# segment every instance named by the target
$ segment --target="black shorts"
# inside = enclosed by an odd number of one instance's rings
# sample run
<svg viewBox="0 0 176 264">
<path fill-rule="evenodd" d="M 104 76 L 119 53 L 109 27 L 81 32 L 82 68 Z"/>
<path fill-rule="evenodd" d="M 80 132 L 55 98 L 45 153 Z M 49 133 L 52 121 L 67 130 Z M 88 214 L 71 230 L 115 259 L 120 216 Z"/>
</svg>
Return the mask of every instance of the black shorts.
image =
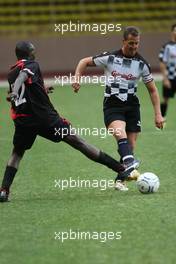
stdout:
<svg viewBox="0 0 176 264">
<path fill-rule="evenodd" d="M 176 78 L 172 80 L 169 80 L 171 84 L 171 88 L 168 88 L 163 85 L 163 90 L 162 88 L 163 93 L 163 97 L 168 98 L 173 98 L 176 92 Z"/>
<path fill-rule="evenodd" d="M 63 118 L 59 118 L 56 123 L 55 123 L 51 126 L 45 127 L 47 126 L 24 126 L 15 124 L 15 131 L 13 139 L 13 143 L 15 148 L 19 150 L 26 150 L 31 148 L 37 136 L 38 135 L 49 140 L 54 142 L 58 142 L 62 141 L 64 137 L 66 137 L 69 133 L 71 127 L 71 123 L 67 120 Z"/>
<path fill-rule="evenodd" d="M 123 102 L 116 97 L 114 96 L 110 96 L 112 97 L 106 98 L 104 100 L 104 117 L 105 127 L 106 125 L 107 129 L 111 122 L 118 120 L 121 120 L 126 122 L 126 131 L 129 132 L 140 132 L 141 130 L 141 125 L 140 110 L 140 106 L 138 98 L 135 96 L 131 97 L 128 101 Z"/>
</svg>

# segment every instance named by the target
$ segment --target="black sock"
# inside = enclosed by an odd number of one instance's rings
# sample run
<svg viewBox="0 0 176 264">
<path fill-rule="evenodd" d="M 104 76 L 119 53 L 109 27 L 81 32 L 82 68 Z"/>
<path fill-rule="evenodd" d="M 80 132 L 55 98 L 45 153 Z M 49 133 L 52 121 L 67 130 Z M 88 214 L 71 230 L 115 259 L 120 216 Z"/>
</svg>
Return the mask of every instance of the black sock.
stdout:
<svg viewBox="0 0 176 264">
<path fill-rule="evenodd" d="M 5 190 L 9 191 L 9 189 L 12 183 L 14 178 L 17 171 L 17 169 L 13 167 L 9 166 L 7 166 L 5 170 L 4 177 L 3 179 L 1 188 L 3 189 L 7 189 Z"/>
<path fill-rule="evenodd" d="M 161 109 L 161 113 L 163 117 L 165 117 L 167 112 L 168 104 L 164 103 L 161 103 L 160 107 Z"/>
<path fill-rule="evenodd" d="M 123 138 L 123 139 L 118 140 L 118 151 L 120 155 L 122 161 L 126 163 L 126 162 L 130 162 L 134 160 L 133 152 L 132 151 L 131 146 L 130 146 L 127 138 Z"/>
<path fill-rule="evenodd" d="M 121 163 L 117 161 L 105 153 L 101 151 L 100 150 L 100 154 L 98 159 L 97 162 L 101 164 L 105 165 L 113 170 L 113 171 L 118 172 L 124 171 L 124 167 L 120 164 Z"/>
</svg>

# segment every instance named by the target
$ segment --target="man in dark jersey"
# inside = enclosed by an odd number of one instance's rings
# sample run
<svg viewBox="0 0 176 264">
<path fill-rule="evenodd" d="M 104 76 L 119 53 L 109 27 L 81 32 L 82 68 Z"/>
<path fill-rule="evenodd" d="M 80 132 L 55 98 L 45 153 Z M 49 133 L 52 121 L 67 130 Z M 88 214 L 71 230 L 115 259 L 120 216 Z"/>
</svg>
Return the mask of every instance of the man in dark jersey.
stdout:
<svg viewBox="0 0 176 264">
<path fill-rule="evenodd" d="M 141 77 L 148 90 L 153 105 L 155 117 L 155 126 L 162 129 L 164 120 L 161 115 L 159 95 L 150 70 L 150 67 L 143 57 L 137 52 L 140 40 L 140 31 L 135 27 L 126 27 L 123 33 L 123 44 L 121 49 L 111 52 L 105 52 L 96 56 L 84 58 L 78 63 L 75 73 L 75 79 L 78 81 L 72 84 L 74 92 L 78 92 L 80 88 L 80 79 L 87 66 L 99 66 L 104 68 L 104 74 L 106 78 L 103 108 L 104 112 L 104 120 L 106 127 L 112 131 L 117 143 L 120 156 L 124 165 L 132 162 L 140 164 L 138 161 L 134 159 L 133 153 L 138 134 L 141 130 L 140 111 L 140 106 L 138 98 L 136 94 L 137 90 L 138 82 Z M 122 191 L 127 191 L 128 189 L 120 175 L 117 175 L 115 189 Z"/>
<path fill-rule="evenodd" d="M 14 147 L 10 158 L 6 167 L 0 191 L 0 202 L 5 202 L 9 200 L 9 190 L 18 169 L 19 164 L 26 150 L 31 148 L 37 136 L 38 135 L 54 142 L 58 142 L 63 141 L 81 152 L 90 159 L 104 165 L 121 174 L 122 177 L 127 178 L 131 171 L 135 169 L 134 163 L 125 167 L 105 153 L 91 145 L 74 133 L 71 133 L 72 128 L 71 127 L 70 122 L 61 117 L 56 111 L 50 101 L 45 88 L 39 65 L 35 60 L 35 49 L 32 43 L 23 41 L 19 41 L 16 46 L 16 54 L 18 61 L 11 69 L 8 75 L 8 80 L 10 87 L 10 94 L 9 94 L 12 107 L 11 110 L 12 119 L 14 120 L 15 130 L 13 141 Z"/>
</svg>

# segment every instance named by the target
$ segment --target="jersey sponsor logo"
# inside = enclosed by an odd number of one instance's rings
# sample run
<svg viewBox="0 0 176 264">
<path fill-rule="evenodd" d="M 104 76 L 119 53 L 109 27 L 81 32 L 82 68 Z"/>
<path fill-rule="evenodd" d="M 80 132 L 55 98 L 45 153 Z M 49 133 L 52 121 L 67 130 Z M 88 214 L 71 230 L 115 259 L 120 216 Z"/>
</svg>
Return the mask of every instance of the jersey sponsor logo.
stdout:
<svg viewBox="0 0 176 264">
<path fill-rule="evenodd" d="M 137 77 L 131 74 L 126 74 L 120 73 L 116 71 L 112 71 L 111 74 L 113 77 L 117 77 L 118 76 L 127 80 L 134 80 L 139 79 Z"/>
</svg>

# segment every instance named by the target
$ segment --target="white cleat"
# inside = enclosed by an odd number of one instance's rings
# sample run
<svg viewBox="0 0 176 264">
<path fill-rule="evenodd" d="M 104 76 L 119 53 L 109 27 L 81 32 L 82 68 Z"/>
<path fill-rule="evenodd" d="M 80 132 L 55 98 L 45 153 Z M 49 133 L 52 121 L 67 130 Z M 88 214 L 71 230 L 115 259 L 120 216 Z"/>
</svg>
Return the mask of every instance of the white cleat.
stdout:
<svg viewBox="0 0 176 264">
<path fill-rule="evenodd" d="M 121 180 L 117 180 L 115 183 L 115 190 L 122 191 L 128 191 L 128 188 L 123 180 L 123 183 Z"/>
</svg>

